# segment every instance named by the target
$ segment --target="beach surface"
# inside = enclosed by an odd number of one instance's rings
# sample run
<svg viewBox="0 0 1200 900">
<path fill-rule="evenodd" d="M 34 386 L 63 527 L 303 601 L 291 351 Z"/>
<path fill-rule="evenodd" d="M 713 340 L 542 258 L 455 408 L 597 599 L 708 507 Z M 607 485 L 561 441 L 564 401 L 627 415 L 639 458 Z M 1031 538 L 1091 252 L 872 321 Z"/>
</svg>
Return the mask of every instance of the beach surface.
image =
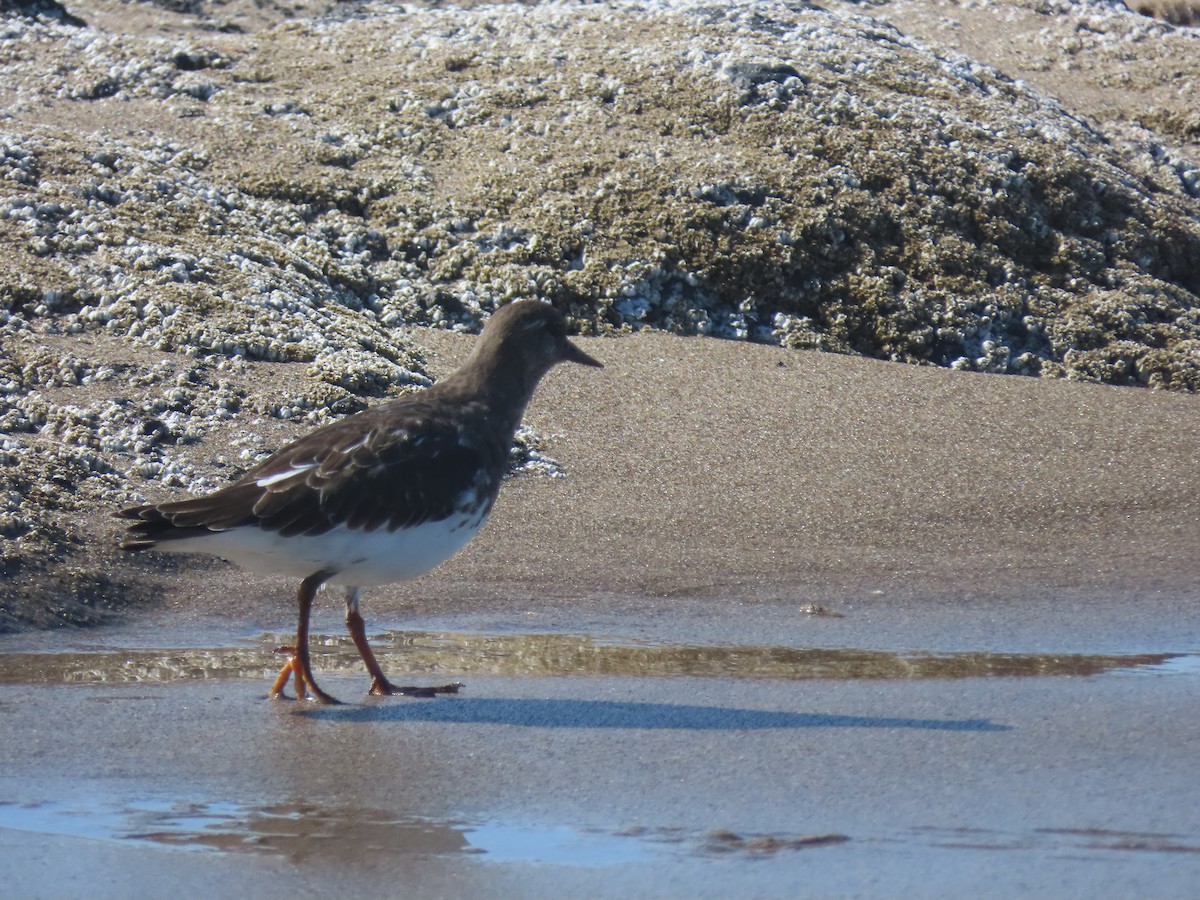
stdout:
<svg viewBox="0 0 1200 900">
<path fill-rule="evenodd" d="M 4 582 L 0 592 L 0 895 L 13 898 L 284 897 L 1188 897 L 1200 881 L 1200 718 L 1200 398 L 1188 386 L 1197 373 L 1187 301 L 1189 270 L 1168 253 L 1131 275 L 1137 253 L 1190 245 L 1196 197 L 1145 186 L 1147 158 L 1184 184 L 1195 168 L 1195 36 L 1107 4 L 835 4 L 839 41 L 857 35 L 941 73 L 970 74 L 1023 109 L 1087 122 L 1062 139 L 1110 176 L 1122 153 L 1149 210 L 1124 235 L 1167 222 L 1162 235 L 1114 242 L 1111 271 L 1095 266 L 1082 239 L 1036 289 L 1089 321 L 1045 318 L 1045 345 L 1006 345 L 1005 313 L 980 301 L 944 330 L 977 350 L 955 362 L 895 353 L 922 366 L 868 358 L 830 331 L 756 343 L 650 327 L 664 306 L 571 307 L 580 345 L 606 368 L 560 367 L 547 376 L 527 414 L 534 461 L 506 482 L 488 526 L 462 553 L 420 581 L 366 591 L 362 609 L 382 666 L 399 682 L 465 684 L 459 696 L 372 699 L 333 590 L 314 609 L 314 670 L 337 707 L 266 698 L 295 626 L 295 584 L 247 574 L 220 561 L 116 552 L 118 506 L 217 486 L 306 428 L 450 373 L 471 349 L 470 325 L 509 279 L 545 287 L 535 249 L 497 230 L 503 265 L 472 269 L 459 223 L 472 191 L 438 150 L 460 128 L 510 127 L 471 105 L 401 112 L 446 128 L 419 150 L 327 139 L 326 106 L 367 92 L 345 51 L 375 37 L 365 17 L 289 24 L 275 7 L 227 4 L 204 15 L 97 1 L 73 10 L 124 41 L 38 24 L 13 53 L 9 130 L 29 133 L 42 204 L 9 205 L 8 229 L 42 222 L 53 253 L 10 240 L 4 331 Z M 386 260 L 353 237 L 383 222 L 365 183 L 409 152 L 414 187 L 445 203 Z M 404 77 L 480 77 L 501 50 L 463 57 L 451 10 L 405 9 L 428 47 Z M 243 114 L 294 151 L 271 177 L 233 158 Z M 620 94 L 588 81 L 579 121 L 620 136 L 596 110 L 648 96 L 649 77 Z M 113 206 L 90 232 L 46 199 L 53 192 Z M 407 321 L 414 309 L 433 321 L 467 283 L 486 286 L 440 329 Z M 831 101 L 835 69 L 795 59 L 820 105 Z M 753 70 L 715 66 L 697 84 L 779 75 L 761 58 Z M 42 85 L 38 59 L 88 45 L 79 73 L 65 63 Z M 722 139 L 700 130 L 672 146 L 694 163 Z M 820 60 L 833 58 L 811 11 L 794 11 Z M 953 59 L 952 46 L 1023 81 L 1020 87 Z M 121 255 L 128 234 L 160 248 L 143 264 Z M 628 238 L 641 248 L 685 222 L 663 220 Z M 570 184 L 635 197 L 599 171 Z M 26 278 L 63 278 L 63 292 L 20 294 Z M 127 209 L 141 205 L 166 223 L 150 237 Z M 179 148 L 227 137 L 202 166 Z M 692 322 L 736 322 L 719 297 Z M 488 4 L 468 4 L 471 28 L 486 32 Z M 510 37 L 525 26 L 508 6 L 495 15 Z M 109 66 L 142 53 L 175 67 Z M 419 266 L 420 303 L 396 287 Z M 584 256 L 610 262 L 600 228 Z M 110 199 L 116 189 L 147 192 L 139 205 Z M 268 313 L 234 305 L 261 290 Z M 1058 353 L 1071 333 L 1093 350 Z M 521 94 L 511 109 L 554 109 Z M 103 72 L 116 93 L 87 95 Z M 344 72 L 325 83 L 304 65 Z M 650 269 L 625 274 L 642 291 Z M 154 187 L 164 170 L 177 194 Z"/>
<path fill-rule="evenodd" d="M 529 415 L 568 477 L 518 477 L 504 488 L 493 522 L 465 552 L 423 581 L 368 592 L 365 612 L 384 668 L 407 683 L 466 682 L 461 695 L 430 700 L 365 698 L 367 678 L 340 624 L 340 597 L 327 592 L 316 613 L 316 665 L 322 685 L 346 704 L 325 709 L 265 697 L 294 618 L 293 585 L 250 578 L 220 564 L 172 569 L 161 607 L 98 629 L 9 634 L 0 651 L 0 850 L 10 897 L 146 897 L 165 886 L 179 898 L 237 890 L 264 897 L 351 892 L 359 897 L 1110 896 L 1188 892 L 1200 874 L 1196 698 L 1200 678 L 1195 397 L 901 367 L 815 353 L 650 335 L 583 342 L 607 368 L 552 373 Z M 453 365 L 472 338 L 431 335 L 438 365 Z"/>
</svg>

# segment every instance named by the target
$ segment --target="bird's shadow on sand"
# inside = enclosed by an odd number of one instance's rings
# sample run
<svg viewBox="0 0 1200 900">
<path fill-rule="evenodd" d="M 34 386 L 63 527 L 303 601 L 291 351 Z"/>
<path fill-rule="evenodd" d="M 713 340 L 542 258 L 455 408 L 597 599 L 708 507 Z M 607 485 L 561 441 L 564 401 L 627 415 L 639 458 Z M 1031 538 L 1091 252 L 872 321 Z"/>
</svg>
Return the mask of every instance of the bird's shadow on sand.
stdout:
<svg viewBox="0 0 1200 900">
<path fill-rule="evenodd" d="M 1011 726 L 980 719 L 927 719 L 899 717 L 852 716 L 813 712 L 787 712 L 711 706 L 596 700 L 521 698 L 477 698 L 457 697 L 420 701 L 373 701 L 363 705 L 308 707 L 296 710 L 307 717 L 334 722 L 425 722 L 510 725 L 537 728 L 687 730 L 757 730 L 813 728 L 854 728 L 909 729 L 972 732 L 1000 732 L 1012 730 Z"/>
</svg>

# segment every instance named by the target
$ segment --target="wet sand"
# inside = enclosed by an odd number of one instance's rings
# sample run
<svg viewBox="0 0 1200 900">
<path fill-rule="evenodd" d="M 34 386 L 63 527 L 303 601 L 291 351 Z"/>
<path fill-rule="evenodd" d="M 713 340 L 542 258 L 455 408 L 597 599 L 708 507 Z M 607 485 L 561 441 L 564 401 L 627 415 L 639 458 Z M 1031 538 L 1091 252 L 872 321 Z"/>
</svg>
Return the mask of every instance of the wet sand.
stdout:
<svg viewBox="0 0 1200 900">
<path fill-rule="evenodd" d="M 146 574 L 168 585 L 163 607 L 97 630 L 11 634 L 0 641 L 0 850 L 7 897 L 74 897 L 350 894 L 366 897 L 1121 896 L 1188 894 L 1200 877 L 1196 697 L 1200 674 L 1200 477 L 1194 463 L 1200 420 L 1197 397 L 902 367 L 820 354 L 647 335 L 584 342 L 607 369 L 553 372 L 529 414 L 568 478 L 520 477 L 506 486 L 490 527 L 457 559 L 421 582 L 368 592 L 365 611 L 386 669 L 409 680 L 467 682 L 461 697 L 365 699 L 366 681 L 340 626 L 340 597 L 324 596 L 316 620 L 318 677 L 346 706 L 321 709 L 264 699 L 271 671 L 293 624 L 292 586 L 243 576 L 227 566 L 171 568 L 148 557 Z M 471 339 L 429 334 L 436 367 L 452 367 Z"/>
<path fill-rule="evenodd" d="M 160 655 L 161 666 L 142 683 L 100 684 L 95 679 L 129 676 L 118 633 L 105 631 L 102 650 L 55 656 L 65 668 L 87 666 L 93 680 L 69 685 L 6 683 L 1 690 L 4 803 L 0 803 L 0 856 L 5 862 L 7 897 L 215 896 L 598 897 L 1187 896 L 1200 875 L 1200 815 L 1194 802 L 1197 658 L 1074 660 L 1079 672 L 1025 669 L 1012 653 L 1013 675 L 988 677 L 965 659 L 931 677 L 918 661 L 907 676 L 882 677 L 830 652 L 831 669 L 807 668 L 775 647 L 771 671 L 752 675 L 735 663 L 721 676 L 650 675 L 609 652 L 610 674 L 574 675 L 551 651 L 563 641 L 505 638 L 545 667 L 541 674 L 471 674 L 466 695 L 434 700 L 362 700 L 362 675 L 325 675 L 324 686 L 352 703 L 327 709 L 264 700 L 265 678 L 176 670 L 182 660 L 203 661 L 206 649 Z M 752 632 L 777 623 L 777 611 L 758 606 L 743 617 Z M 677 661 L 699 653 L 641 643 L 625 650 L 666 650 Z M 244 641 L 243 651 L 270 663 L 263 641 Z M 436 635 L 443 650 L 479 636 Z M 443 673 L 427 654 L 417 653 L 428 677 Z"/>
</svg>

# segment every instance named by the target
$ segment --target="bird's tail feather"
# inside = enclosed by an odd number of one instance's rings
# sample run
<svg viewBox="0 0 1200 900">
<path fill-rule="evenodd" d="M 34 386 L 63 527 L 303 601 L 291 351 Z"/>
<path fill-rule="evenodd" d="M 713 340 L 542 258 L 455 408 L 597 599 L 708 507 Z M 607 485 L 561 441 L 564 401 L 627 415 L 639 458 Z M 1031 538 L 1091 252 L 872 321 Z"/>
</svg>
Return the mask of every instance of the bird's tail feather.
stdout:
<svg viewBox="0 0 1200 900">
<path fill-rule="evenodd" d="M 122 550 L 135 551 L 150 549 L 159 544 L 223 531 L 246 523 L 251 517 L 236 503 L 231 504 L 228 497 L 222 497 L 225 491 L 213 495 L 171 502 L 130 507 L 115 514 L 117 518 L 133 520 L 127 527 L 119 546 Z"/>
</svg>

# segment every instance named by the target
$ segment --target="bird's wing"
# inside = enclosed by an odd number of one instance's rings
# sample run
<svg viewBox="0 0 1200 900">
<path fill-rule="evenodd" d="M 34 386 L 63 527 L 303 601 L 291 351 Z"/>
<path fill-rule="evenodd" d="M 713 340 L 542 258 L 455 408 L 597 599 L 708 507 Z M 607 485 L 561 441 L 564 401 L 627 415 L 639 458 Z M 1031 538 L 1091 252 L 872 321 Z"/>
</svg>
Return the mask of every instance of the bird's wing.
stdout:
<svg viewBox="0 0 1200 900">
<path fill-rule="evenodd" d="M 217 530 L 252 524 L 284 535 L 319 535 L 341 524 L 356 529 L 398 528 L 442 519 L 471 504 L 473 499 L 486 500 L 494 488 L 485 449 L 472 442 L 453 422 L 435 422 L 420 416 L 385 420 L 364 414 L 321 428 L 288 445 L 228 487 L 205 497 L 157 505 L 154 509 L 175 528 Z"/>
</svg>

